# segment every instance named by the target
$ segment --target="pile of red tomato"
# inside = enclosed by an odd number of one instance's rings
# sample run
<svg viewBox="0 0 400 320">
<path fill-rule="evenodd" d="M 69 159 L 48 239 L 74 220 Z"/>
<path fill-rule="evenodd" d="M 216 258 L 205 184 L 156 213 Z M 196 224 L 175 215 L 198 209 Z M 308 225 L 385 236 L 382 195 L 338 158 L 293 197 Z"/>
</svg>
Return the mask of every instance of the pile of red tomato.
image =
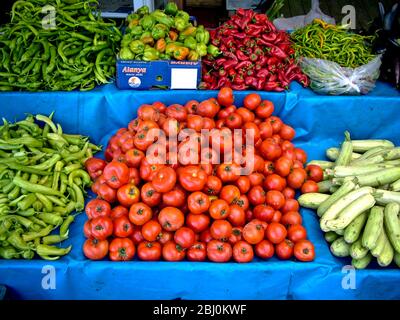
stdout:
<svg viewBox="0 0 400 320">
<path fill-rule="evenodd" d="M 86 168 L 94 181 L 92 191 L 99 197 L 87 203 L 86 212 L 89 219 L 85 224 L 84 232 L 87 239 L 82 250 L 87 258 L 95 260 L 102 259 L 108 255 L 111 260 L 130 260 L 137 256 L 140 260 L 201 261 L 227 262 L 232 259 L 238 262 L 251 262 L 255 255 L 262 259 L 268 259 L 275 255 L 284 261 L 293 257 L 300 261 L 312 261 L 315 255 L 313 244 L 307 240 L 307 232 L 303 226 L 298 203 L 295 199 L 295 190 L 300 188 L 302 192 L 314 192 L 318 190 L 317 182 L 322 181 L 322 170 L 317 166 L 304 166 L 307 157 L 304 151 L 295 147 L 291 141 L 295 135 L 294 129 L 283 123 L 279 117 L 273 116 L 274 104 L 253 93 L 246 96 L 242 107 L 235 107 L 233 93 L 230 88 L 222 88 L 217 97 L 198 102 L 193 100 L 183 105 L 175 104 L 167 106 L 160 102 L 140 106 L 137 118 L 131 121 L 127 128 L 121 128 L 110 140 L 105 153 L 106 161 L 96 158 L 89 159 L 86 163 Z M 167 150 L 166 164 L 152 164 L 144 154 L 156 142 L 147 134 L 151 128 L 160 128 L 169 137 L 171 125 L 178 131 L 188 128 L 195 130 L 200 152 L 213 159 L 215 150 L 211 148 L 200 148 L 203 140 L 201 129 L 213 129 L 220 133 L 238 129 L 253 130 L 254 147 L 234 151 L 243 155 L 247 152 L 254 153 L 253 170 L 249 175 L 240 175 L 239 169 L 243 166 L 232 161 L 215 164 L 211 162 L 198 164 L 167 161 L 181 148 L 187 147 L 188 140 L 179 142 L 177 150 Z M 221 152 L 233 146 L 225 141 L 217 146 Z"/>
</svg>

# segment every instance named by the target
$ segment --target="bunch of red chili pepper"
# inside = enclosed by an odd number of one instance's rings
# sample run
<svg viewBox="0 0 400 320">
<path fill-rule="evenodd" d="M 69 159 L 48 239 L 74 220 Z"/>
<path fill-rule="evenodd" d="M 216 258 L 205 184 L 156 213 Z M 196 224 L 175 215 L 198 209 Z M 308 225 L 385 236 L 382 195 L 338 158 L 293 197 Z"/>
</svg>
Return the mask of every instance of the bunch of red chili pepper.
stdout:
<svg viewBox="0 0 400 320">
<path fill-rule="evenodd" d="M 212 45 L 218 47 L 221 52 L 220 56 L 213 58 L 210 54 L 203 58 L 203 84 L 206 89 L 219 89 L 227 85 L 235 90 L 252 89 L 270 91 L 284 91 L 294 79 L 306 86 L 310 85 L 309 80 L 296 63 L 293 56 L 294 52 L 290 42 L 290 37 L 286 32 L 277 30 L 265 14 L 258 14 L 251 10 L 238 9 L 235 15 L 231 19 L 215 30 L 210 31 Z"/>
</svg>

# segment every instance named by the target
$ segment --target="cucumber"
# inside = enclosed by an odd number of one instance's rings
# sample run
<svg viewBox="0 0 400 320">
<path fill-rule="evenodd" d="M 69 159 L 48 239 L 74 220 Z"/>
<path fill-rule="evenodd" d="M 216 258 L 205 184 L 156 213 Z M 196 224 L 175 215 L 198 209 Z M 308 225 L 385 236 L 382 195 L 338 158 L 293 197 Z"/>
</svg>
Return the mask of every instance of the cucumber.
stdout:
<svg viewBox="0 0 400 320">
<path fill-rule="evenodd" d="M 388 160 L 395 160 L 400 159 L 400 147 L 397 147 L 392 149 L 386 154 L 385 159 Z"/>
<path fill-rule="evenodd" d="M 320 222 L 320 226 L 323 231 L 330 231 L 326 224 L 328 221 L 333 220 L 337 218 L 341 212 L 343 210 L 353 202 L 365 195 L 372 193 L 373 189 L 369 187 L 364 187 L 352 191 L 339 199 L 329 207 L 321 218 Z"/>
<path fill-rule="evenodd" d="M 356 242 L 360 235 L 362 230 L 363 230 L 365 224 L 369 213 L 369 211 L 365 211 L 352 221 L 346 228 L 344 234 L 344 238 L 346 242 L 350 244 Z"/>
<path fill-rule="evenodd" d="M 400 254 L 397 252 L 395 252 L 394 255 L 394 261 L 398 268 L 399 267 L 400 269 Z"/>
<path fill-rule="evenodd" d="M 359 198 L 353 202 L 340 212 L 339 216 L 334 220 L 329 220 L 326 222 L 326 226 L 329 230 L 334 231 L 345 228 L 357 217 L 374 206 L 376 202 L 374 197 L 370 194 L 366 194 Z"/>
<path fill-rule="evenodd" d="M 352 140 L 353 151 L 357 152 L 364 153 L 369 150 L 378 147 L 390 148 L 394 148 L 395 146 L 392 141 L 386 140 L 382 140 L 374 139 L 376 140 L 370 139 L 372 140 Z"/>
<path fill-rule="evenodd" d="M 340 236 L 343 236 L 345 231 L 344 229 L 339 229 L 341 230 L 331 231 L 334 232 Z"/>
<path fill-rule="evenodd" d="M 385 244 L 383 249 L 379 254 L 377 257 L 377 261 L 380 266 L 383 267 L 390 265 L 393 260 L 394 256 L 394 251 L 392 246 L 388 238 L 386 236 L 385 240 Z"/>
<path fill-rule="evenodd" d="M 326 155 L 329 160 L 334 161 L 338 158 L 340 152 L 338 148 L 330 148 L 326 150 Z M 361 154 L 353 152 L 351 158 L 353 160 L 355 160 L 362 156 L 361 155 Z"/>
<path fill-rule="evenodd" d="M 345 183 L 339 188 L 339 189 L 328 198 L 318 207 L 317 212 L 317 213 L 319 217 L 323 216 L 330 207 L 341 198 L 347 194 L 354 189 L 355 189 L 356 185 L 354 182 L 350 181 Z"/>
<path fill-rule="evenodd" d="M 334 162 L 321 160 L 312 160 L 306 165 L 316 165 L 320 167 L 324 170 L 324 169 L 333 168 L 335 164 Z"/>
<path fill-rule="evenodd" d="M 379 164 L 377 165 L 369 165 L 357 167 L 358 166 L 337 166 L 332 170 L 331 170 L 327 172 L 332 173 L 333 176 L 338 177 L 343 177 L 359 175 L 368 174 L 373 172 L 380 171 L 380 170 L 393 167 L 393 165 Z"/>
<path fill-rule="evenodd" d="M 393 168 L 389 168 L 383 169 L 379 171 L 364 175 L 356 175 L 355 177 L 357 181 L 358 184 L 362 186 L 366 186 L 377 187 L 382 185 L 389 184 L 399 179 L 400 179 L 400 167 L 395 167 Z"/>
<path fill-rule="evenodd" d="M 387 236 L 386 236 L 384 227 L 382 229 L 377 240 L 376 245 L 371 251 L 371 253 L 374 257 L 378 257 L 383 250 L 385 245 Z"/>
<path fill-rule="evenodd" d="M 364 269 L 368 266 L 372 259 L 372 255 L 370 253 L 366 253 L 368 254 L 364 257 L 359 259 L 352 259 L 352 266 L 357 269 Z"/>
<path fill-rule="evenodd" d="M 361 157 L 354 161 L 355 162 L 361 161 L 367 159 L 372 158 L 377 155 L 385 154 L 386 155 L 389 151 L 393 149 L 394 148 L 389 148 L 380 146 L 378 147 L 377 147 L 370 149 L 364 153 L 363 153 Z"/>
<path fill-rule="evenodd" d="M 386 232 L 391 244 L 396 252 L 400 253 L 400 221 L 399 217 L 400 205 L 396 203 L 390 203 L 385 207 L 384 214 L 384 224 Z"/>
<path fill-rule="evenodd" d="M 318 183 L 318 189 L 319 193 L 328 193 L 330 192 L 330 188 L 334 185 L 333 184 L 331 180 L 327 180 L 319 182 Z"/>
<path fill-rule="evenodd" d="M 370 211 L 368 218 L 362 237 L 362 245 L 367 248 L 371 250 L 375 248 L 379 236 L 383 228 L 384 213 L 384 209 L 378 206 L 374 206 Z"/>
<path fill-rule="evenodd" d="M 382 205 L 386 205 L 393 202 L 400 204 L 400 192 L 389 191 L 381 189 L 376 189 L 374 193 L 373 194 L 376 199 L 378 204 Z"/>
<path fill-rule="evenodd" d="M 331 243 L 336 240 L 339 236 L 338 234 L 332 231 L 330 231 L 325 233 L 324 237 L 327 242 Z"/>
<path fill-rule="evenodd" d="M 330 249 L 333 255 L 334 255 L 337 257 L 348 257 L 350 254 L 350 245 L 345 242 L 343 238 L 344 237 L 341 237 L 337 239 L 331 244 Z"/>
<path fill-rule="evenodd" d="M 332 194 L 336 192 L 340 187 L 341 186 L 335 185 L 334 185 L 330 187 L 329 192 Z"/>
<path fill-rule="evenodd" d="M 393 191 L 400 191 L 400 179 L 398 180 L 397 180 L 390 185 L 389 189 Z"/>
<path fill-rule="evenodd" d="M 369 250 L 368 248 L 362 246 L 362 242 L 361 239 L 359 239 L 351 245 L 350 252 L 351 257 L 355 259 L 361 259 L 365 257 L 368 254 Z"/>
<path fill-rule="evenodd" d="M 297 200 L 302 207 L 313 209 L 317 209 L 320 205 L 322 203 L 329 197 L 329 195 L 321 193 L 307 193 L 300 195 L 300 196 Z"/>
<path fill-rule="evenodd" d="M 349 164 L 351 160 L 353 150 L 353 146 L 351 141 L 349 132 L 347 130 L 345 133 L 345 139 L 343 143 L 342 144 L 338 157 L 335 162 L 335 166 L 340 166 Z"/>
</svg>

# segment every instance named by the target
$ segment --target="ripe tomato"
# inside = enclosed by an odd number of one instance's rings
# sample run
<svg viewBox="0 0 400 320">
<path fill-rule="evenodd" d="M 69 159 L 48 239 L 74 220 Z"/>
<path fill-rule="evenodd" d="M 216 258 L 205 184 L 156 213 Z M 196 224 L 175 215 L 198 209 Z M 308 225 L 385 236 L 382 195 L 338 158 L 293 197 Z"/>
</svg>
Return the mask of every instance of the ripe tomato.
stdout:
<svg viewBox="0 0 400 320">
<path fill-rule="evenodd" d="M 302 218 L 300 214 L 298 212 L 294 211 L 289 211 L 283 215 L 281 219 L 281 223 L 287 226 L 294 225 L 301 225 L 302 223 Z"/>
<path fill-rule="evenodd" d="M 271 222 L 268 226 L 265 232 L 268 240 L 275 244 L 277 244 L 281 242 L 286 238 L 287 232 L 287 231 L 284 225 L 279 223 L 273 222 Z"/>
<path fill-rule="evenodd" d="M 283 190 L 286 186 L 286 179 L 282 178 L 280 175 L 276 174 L 272 174 L 267 176 L 264 182 L 264 187 L 268 190 L 272 190 L 283 191 Z"/>
<path fill-rule="evenodd" d="M 233 204 L 231 205 L 230 206 L 230 213 L 228 217 L 228 219 L 232 224 L 234 226 L 244 226 L 246 219 L 245 210 L 237 204 Z"/>
<path fill-rule="evenodd" d="M 297 242 L 301 240 L 305 240 L 307 237 L 307 232 L 305 228 L 301 225 L 291 225 L 288 230 L 288 237 L 291 241 L 296 243 Z"/>
<path fill-rule="evenodd" d="M 96 191 L 99 198 L 103 199 L 109 203 L 112 203 L 116 201 L 117 195 L 117 191 L 109 186 L 107 183 L 103 183 L 99 184 Z"/>
<path fill-rule="evenodd" d="M 258 219 L 262 221 L 269 222 L 271 221 L 275 211 L 275 209 L 268 205 L 264 204 L 260 204 L 260 205 L 255 206 L 253 210 L 254 218 Z"/>
<path fill-rule="evenodd" d="M 163 103 L 158 101 L 156 102 L 155 102 L 151 105 L 154 107 L 161 113 L 164 113 L 166 109 L 166 105 Z"/>
<path fill-rule="evenodd" d="M 107 255 L 109 247 L 109 244 L 107 240 L 89 239 L 87 239 L 84 244 L 83 246 L 83 250 L 84 254 L 88 259 L 95 260 L 100 260 L 104 258 Z"/>
<path fill-rule="evenodd" d="M 246 211 L 249 207 L 250 204 L 247 196 L 243 194 L 239 197 L 240 198 L 236 200 L 234 204 L 236 204 L 244 210 Z"/>
<path fill-rule="evenodd" d="M 262 259 L 267 259 L 271 258 L 274 254 L 275 250 L 273 245 L 270 241 L 266 240 L 262 240 L 262 241 L 256 244 L 255 247 L 255 254 Z"/>
<path fill-rule="evenodd" d="M 240 176 L 236 182 L 235 182 L 240 191 L 240 193 L 244 194 L 248 192 L 251 186 L 249 177 L 245 176 Z"/>
<path fill-rule="evenodd" d="M 232 232 L 228 240 L 231 245 L 235 245 L 234 244 L 242 239 L 242 232 L 243 228 L 241 227 L 234 227 L 233 229 L 232 227 Z"/>
<path fill-rule="evenodd" d="M 299 211 L 299 204 L 297 200 L 293 199 L 286 199 L 286 201 L 284 205 L 281 209 L 282 213 L 286 213 L 290 211 Z"/>
<path fill-rule="evenodd" d="M 172 118 L 167 118 L 163 124 L 162 127 L 162 129 L 167 137 L 176 136 L 177 136 L 181 128 L 179 123 L 176 119 Z"/>
<path fill-rule="evenodd" d="M 145 180 L 146 181 L 151 181 L 154 177 L 158 170 L 159 170 L 165 166 L 162 164 L 154 164 L 156 163 L 151 164 L 148 160 L 149 159 L 144 158 L 141 163 L 139 170 L 140 175 L 141 179 Z"/>
<path fill-rule="evenodd" d="M 188 260 L 191 261 L 205 261 L 205 260 L 207 256 L 206 247 L 205 243 L 201 242 L 195 242 L 187 251 L 186 255 Z"/>
<path fill-rule="evenodd" d="M 167 206 L 180 207 L 184 205 L 185 204 L 186 196 L 184 191 L 180 186 L 176 186 L 175 188 L 168 192 L 163 194 L 162 197 L 162 202 Z"/>
<path fill-rule="evenodd" d="M 232 256 L 232 248 L 230 244 L 228 243 L 217 240 L 211 240 L 207 245 L 207 255 L 208 259 L 214 262 L 226 262 L 230 260 Z"/>
<path fill-rule="evenodd" d="M 105 240 L 110 236 L 113 234 L 113 223 L 110 217 L 98 217 L 91 220 L 91 225 L 90 223 L 91 229 L 91 234 L 93 238 L 100 240 Z"/>
<path fill-rule="evenodd" d="M 185 109 L 186 109 L 188 114 L 195 114 L 197 110 L 197 108 L 199 104 L 199 102 L 195 100 L 192 100 L 188 101 L 185 105 Z"/>
<path fill-rule="evenodd" d="M 203 117 L 203 129 L 210 130 L 214 129 L 216 126 L 216 124 L 214 120 L 210 118 L 206 117 Z"/>
<path fill-rule="evenodd" d="M 219 193 L 219 198 L 226 201 L 229 205 L 230 204 L 234 202 L 239 198 L 241 194 L 239 189 L 237 186 L 233 185 L 225 185 L 221 190 L 220 195 Z"/>
<path fill-rule="evenodd" d="M 246 210 L 245 213 L 246 217 L 246 221 L 249 222 L 252 220 L 253 220 L 254 216 L 253 211 L 251 210 Z"/>
<path fill-rule="evenodd" d="M 257 186 L 259 186 L 263 184 L 264 179 L 264 175 L 260 173 L 251 173 L 248 177 L 250 181 L 250 183 L 252 187 Z"/>
<path fill-rule="evenodd" d="M 269 175 L 275 173 L 275 168 L 273 162 L 269 161 L 265 161 L 264 164 L 264 172 L 263 170 L 264 175 Z"/>
<path fill-rule="evenodd" d="M 175 185 L 176 181 L 176 175 L 175 170 L 169 167 L 164 167 L 159 169 L 152 179 L 152 183 L 154 188 L 157 192 L 164 193 L 171 191 Z"/>
<path fill-rule="evenodd" d="M 106 163 L 104 160 L 97 158 L 92 157 L 92 158 L 87 159 L 85 162 L 85 166 L 86 170 L 89 174 L 92 179 L 93 180 L 94 180 L 100 176 L 101 175 L 102 175 L 105 165 L 106 167 Z"/>
<path fill-rule="evenodd" d="M 137 186 L 139 185 L 141 181 L 139 171 L 137 168 L 129 168 L 129 183 L 132 183 Z"/>
<path fill-rule="evenodd" d="M 152 211 L 150 207 L 144 203 L 143 202 L 139 202 L 135 204 L 134 204 L 130 207 L 129 214 L 129 220 L 135 225 L 140 225 L 140 226 L 144 224 L 152 218 Z"/>
<path fill-rule="evenodd" d="M 255 220 L 253 220 L 244 226 L 242 235 L 244 239 L 245 240 L 249 243 L 252 244 L 256 244 L 262 241 L 264 237 L 264 230 L 263 225 L 257 222 L 252 222 Z"/>
<path fill-rule="evenodd" d="M 298 242 L 297 242 L 294 247 L 294 254 L 296 258 L 297 259 L 301 261 L 306 262 L 313 261 L 315 257 L 315 253 L 314 246 L 310 241 L 306 240 L 302 240 Z"/>
<path fill-rule="evenodd" d="M 210 163 L 203 163 L 199 165 L 201 169 L 205 171 L 207 175 L 208 176 L 212 174 L 213 172 L 213 165 Z"/>
<path fill-rule="evenodd" d="M 259 106 L 261 102 L 261 98 L 259 94 L 253 93 L 248 95 L 247 95 L 244 100 L 243 103 L 246 108 L 250 110 L 254 110 Z"/>
<path fill-rule="evenodd" d="M 230 236 L 232 232 L 232 226 L 228 221 L 224 220 L 215 220 L 212 224 L 210 228 L 210 232 L 212 237 L 216 240 L 227 241 Z"/>
<path fill-rule="evenodd" d="M 169 106 L 166 109 L 165 113 L 167 117 L 176 119 L 177 121 L 182 122 L 186 121 L 187 115 L 187 110 L 181 105 L 177 104 L 173 104 Z"/>
<path fill-rule="evenodd" d="M 126 164 L 114 161 L 113 161 L 109 163 L 108 163 L 104 169 L 103 174 L 104 178 L 106 179 L 106 183 L 112 188 L 117 189 L 127 183 L 128 183 L 129 179 L 129 170 Z"/>
<path fill-rule="evenodd" d="M 111 242 L 109 246 L 109 256 L 112 261 L 125 261 L 132 260 L 135 254 L 136 250 L 134 245 L 132 241 L 128 238 L 114 238 Z"/>
<path fill-rule="evenodd" d="M 194 232 L 199 233 L 207 229 L 210 223 L 210 218 L 208 215 L 204 214 L 197 214 L 189 213 L 186 217 L 186 225 L 194 231 Z"/>
<path fill-rule="evenodd" d="M 265 203 L 266 199 L 266 195 L 265 192 L 261 186 L 255 186 L 250 189 L 247 195 L 250 203 L 254 206 Z"/>
<path fill-rule="evenodd" d="M 307 175 L 304 169 L 298 168 L 294 168 L 290 174 L 288 175 L 287 180 L 289 187 L 293 188 L 294 189 L 298 189 L 302 186 L 306 179 Z"/>
<path fill-rule="evenodd" d="M 212 218 L 217 220 L 218 219 L 225 219 L 229 217 L 230 213 L 230 209 L 229 205 L 226 201 L 221 199 L 217 199 L 217 200 L 212 201 L 210 206 L 209 209 L 209 213 Z"/>
<path fill-rule="evenodd" d="M 111 214 L 111 208 L 110 204 L 106 201 L 99 199 L 94 199 L 90 201 L 86 204 L 85 210 L 86 214 L 89 219 L 105 216 L 109 217 Z"/>
<path fill-rule="evenodd" d="M 294 199 L 295 195 L 295 193 L 294 189 L 293 189 L 289 187 L 285 187 L 282 191 L 282 193 L 287 201 L 289 199 Z M 287 202 L 286 200 L 286 202 L 285 205 Z"/>
<path fill-rule="evenodd" d="M 207 181 L 207 175 L 205 171 L 198 166 L 189 165 L 189 166 L 184 167 L 180 168 L 178 175 L 179 181 L 181 185 L 185 190 L 193 192 L 196 191 L 201 191 L 204 187 Z"/>
<path fill-rule="evenodd" d="M 244 123 L 250 123 L 254 122 L 255 118 L 255 116 L 253 112 L 246 108 L 242 107 L 236 110 L 236 113 L 240 115 L 242 118 Z"/>
<path fill-rule="evenodd" d="M 207 229 L 202 232 L 201 231 L 200 237 L 200 241 L 205 243 L 209 243 L 209 242 L 214 239 L 212 237 L 209 229 Z"/>
<path fill-rule="evenodd" d="M 162 232 L 162 228 L 160 224 L 156 221 L 152 220 L 150 220 L 143 225 L 141 231 L 143 238 L 148 241 L 156 241 L 161 233 Z"/>
<path fill-rule="evenodd" d="M 209 209 L 210 203 L 209 197 L 204 193 L 199 191 L 190 194 L 187 201 L 188 207 L 190 212 L 194 214 L 200 214 L 207 211 Z"/>
<path fill-rule="evenodd" d="M 305 193 L 317 193 L 319 189 L 318 185 L 315 181 L 311 180 L 306 180 L 308 181 L 305 181 L 301 188 L 301 192 L 304 194 Z"/>
<path fill-rule="evenodd" d="M 137 252 L 139 259 L 146 261 L 156 261 L 160 260 L 161 256 L 161 244 L 157 242 L 150 242 L 144 241 L 139 244 L 137 248 Z"/>
<path fill-rule="evenodd" d="M 143 120 L 149 120 L 158 121 L 159 116 L 160 112 L 158 109 L 151 105 L 147 105 L 145 104 L 141 106 L 140 106 L 138 110 L 138 117 Z"/>
<path fill-rule="evenodd" d="M 219 104 L 218 103 L 215 99 L 210 99 L 202 101 L 199 105 L 198 105 L 196 113 L 201 116 L 210 118 L 214 118 L 217 113 L 219 112 L 220 108 Z"/>
<path fill-rule="evenodd" d="M 281 211 L 277 210 L 274 213 L 273 218 L 272 216 L 271 222 L 275 222 L 279 223 L 281 221 L 282 215 Z"/>
<path fill-rule="evenodd" d="M 120 204 L 126 207 L 129 207 L 133 204 L 139 202 L 140 198 L 140 193 L 138 188 L 133 184 L 126 184 L 117 189 L 117 198 Z"/>
<path fill-rule="evenodd" d="M 323 180 L 323 171 L 320 166 L 316 165 L 307 165 L 305 169 L 308 177 L 309 179 L 314 181 L 318 183 L 319 182 Z"/>
<path fill-rule="evenodd" d="M 272 127 L 273 131 L 274 135 L 275 134 L 279 133 L 282 127 L 283 123 L 281 119 L 279 117 L 275 116 L 271 116 L 270 118 L 269 116 L 269 121 Z"/>
<path fill-rule="evenodd" d="M 260 123 L 258 127 L 259 127 L 260 137 L 263 140 L 267 139 L 272 137 L 273 133 L 273 131 L 272 127 L 270 123 L 265 121 L 265 122 Z"/>
<path fill-rule="evenodd" d="M 161 200 L 162 194 L 156 191 L 152 183 L 148 182 L 143 185 L 141 189 L 141 201 L 150 207 L 154 207 L 160 204 Z"/>
<path fill-rule="evenodd" d="M 267 100 L 263 100 L 260 104 L 256 109 L 255 111 L 256 115 L 260 118 L 265 119 L 270 117 L 274 111 L 274 106 L 272 102 Z"/>
<path fill-rule="evenodd" d="M 296 159 L 300 161 L 300 162 L 304 164 L 305 163 L 307 162 L 307 155 L 305 151 L 299 148 L 295 148 Z"/>
<path fill-rule="evenodd" d="M 275 249 L 277 257 L 283 260 L 287 260 L 291 258 L 293 256 L 294 246 L 293 242 L 287 239 L 284 239 L 283 241 L 276 245 Z"/>
<path fill-rule="evenodd" d="M 232 105 L 230 105 L 230 106 L 220 110 L 218 113 L 218 117 L 217 115 L 218 121 L 216 122 L 221 121 L 225 122 L 224 121 L 227 117 L 229 115 L 236 111 L 236 106 Z"/>
<path fill-rule="evenodd" d="M 184 223 L 184 215 L 182 211 L 174 207 L 165 207 L 159 212 L 158 219 L 159 222 L 164 229 L 168 231 L 175 231 L 182 227 Z"/>
<path fill-rule="evenodd" d="M 246 263 L 252 261 L 254 257 L 254 252 L 252 246 L 248 243 L 244 241 L 239 241 L 234 244 L 233 249 L 233 259 L 237 262 L 242 263 Z"/>
<path fill-rule="evenodd" d="M 168 231 L 162 230 L 162 232 L 158 235 L 157 239 L 160 244 L 164 244 L 169 241 L 173 240 L 173 233 Z"/>
<path fill-rule="evenodd" d="M 197 132 L 199 132 L 202 130 L 204 123 L 203 117 L 198 115 L 193 114 L 189 114 L 187 120 L 187 128 L 191 129 Z"/>
<path fill-rule="evenodd" d="M 279 132 L 279 136 L 280 135 L 282 139 L 292 141 L 295 136 L 295 131 L 291 126 L 284 124 L 283 124 Z"/>
<path fill-rule="evenodd" d="M 226 183 L 229 182 L 233 182 L 237 180 L 240 176 L 240 166 L 234 163 L 222 163 L 224 164 L 220 164 L 217 168 L 217 175 L 221 180 L 221 181 Z"/>
<path fill-rule="evenodd" d="M 195 234 L 193 230 L 187 227 L 181 227 L 175 232 L 174 237 L 174 241 L 181 247 L 185 249 L 191 247 L 195 241 Z"/>
<path fill-rule="evenodd" d="M 225 125 L 229 128 L 233 130 L 233 129 L 237 129 L 241 128 L 243 124 L 243 120 L 241 116 L 237 113 L 235 112 L 231 114 L 225 119 Z"/>
<path fill-rule="evenodd" d="M 83 227 L 84 234 L 86 238 L 93 238 L 91 234 L 91 220 L 87 220 L 84 224 L 84 229 Z"/>
<path fill-rule="evenodd" d="M 219 104 L 225 107 L 228 107 L 233 104 L 234 100 L 234 97 L 232 89 L 228 87 L 222 87 L 218 93 L 217 100 Z"/>
<path fill-rule="evenodd" d="M 114 236 L 117 237 L 123 238 L 128 237 L 133 233 L 133 227 L 127 215 L 123 215 L 123 216 L 117 218 L 113 220 L 114 225 L 113 232 Z"/>
<path fill-rule="evenodd" d="M 136 226 L 133 226 L 133 231 L 131 236 L 130 237 L 130 238 L 133 242 L 136 245 L 142 243 L 144 240 L 143 235 L 142 237 L 141 229 Z"/>
<path fill-rule="evenodd" d="M 289 158 L 283 157 L 281 157 L 276 160 L 274 165 L 276 173 L 281 176 L 284 177 L 288 176 L 291 171 L 293 163 Z"/>
<path fill-rule="evenodd" d="M 184 259 L 185 257 L 185 252 L 183 248 L 179 245 L 173 241 L 167 241 L 169 242 L 165 243 L 162 249 L 162 255 L 164 260 L 169 261 L 180 261 Z"/>
<path fill-rule="evenodd" d="M 273 161 L 280 157 L 282 153 L 282 151 L 279 145 L 267 139 L 261 143 L 260 148 L 261 155 L 267 160 Z"/>
</svg>

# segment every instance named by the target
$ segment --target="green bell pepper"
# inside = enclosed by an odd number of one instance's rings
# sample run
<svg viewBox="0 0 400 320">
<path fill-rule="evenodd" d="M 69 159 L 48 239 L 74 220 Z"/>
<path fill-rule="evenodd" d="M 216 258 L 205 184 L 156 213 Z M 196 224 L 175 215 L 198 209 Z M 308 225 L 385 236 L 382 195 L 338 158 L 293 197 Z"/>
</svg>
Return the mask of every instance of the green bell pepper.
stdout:
<svg viewBox="0 0 400 320">
<path fill-rule="evenodd" d="M 128 47 L 131 41 L 133 40 L 131 35 L 129 34 L 125 34 L 122 39 L 121 42 L 121 47 Z"/>
<path fill-rule="evenodd" d="M 155 19 L 150 15 L 146 15 L 148 16 L 144 16 L 140 21 L 140 25 L 143 27 L 144 30 L 151 30 L 155 24 Z"/>
<path fill-rule="evenodd" d="M 139 26 L 135 26 L 131 28 L 127 28 L 127 32 L 128 32 L 134 36 L 139 35 L 141 35 L 142 34 L 144 30 L 143 30 L 142 26 L 138 25 Z"/>
<path fill-rule="evenodd" d="M 175 20 L 174 25 L 177 30 L 181 32 L 182 31 L 186 29 L 188 25 L 188 22 L 184 20 L 184 19 L 180 17 L 176 17 Z"/>
<path fill-rule="evenodd" d="M 133 52 L 127 47 L 122 47 L 120 51 L 119 56 L 121 60 L 134 60 L 135 58 L 135 56 Z"/>
<path fill-rule="evenodd" d="M 164 30 L 163 29 L 154 27 L 152 30 L 151 34 L 153 39 L 156 40 L 163 38 L 167 37 L 166 36 L 166 34 Z"/>
<path fill-rule="evenodd" d="M 195 39 L 192 37 L 191 36 L 187 37 L 184 41 L 184 46 L 189 48 L 190 49 L 195 50 L 196 48 L 197 43 Z"/>
<path fill-rule="evenodd" d="M 151 61 L 159 59 L 159 53 L 156 49 L 149 47 L 145 49 L 143 56 L 143 60 L 146 61 Z"/>
<path fill-rule="evenodd" d="M 211 44 L 209 46 L 208 44 L 207 50 L 208 54 L 213 55 L 211 56 L 216 57 L 221 54 L 221 52 L 218 47 L 215 46 Z"/>
<path fill-rule="evenodd" d="M 139 15 L 135 13 L 132 13 L 128 15 L 126 19 L 126 20 L 129 24 L 132 20 L 136 20 L 140 19 L 140 16 Z"/>
<path fill-rule="evenodd" d="M 150 11 L 148 6 L 143 6 L 139 8 L 136 12 L 136 14 L 140 15 L 141 16 L 147 15 L 151 12 Z"/>
<path fill-rule="evenodd" d="M 165 7 L 165 13 L 169 15 L 174 16 L 176 15 L 178 11 L 178 7 L 177 7 L 176 3 L 172 2 L 169 2 Z"/>
<path fill-rule="evenodd" d="M 202 43 L 206 45 L 208 44 L 210 36 L 208 31 L 206 30 L 202 30 L 198 28 L 196 34 L 196 38 L 197 42 Z"/>
<path fill-rule="evenodd" d="M 198 54 L 202 57 L 207 55 L 207 46 L 203 43 L 200 43 L 196 44 L 196 50 Z"/>
<path fill-rule="evenodd" d="M 200 59 L 200 55 L 194 50 L 190 50 L 188 57 L 188 60 L 195 61 L 199 60 Z"/>
<path fill-rule="evenodd" d="M 145 49 L 145 45 L 142 41 L 138 40 L 135 40 L 131 42 L 129 46 L 130 51 L 135 54 L 141 54 L 143 53 Z"/>
<path fill-rule="evenodd" d="M 180 10 L 176 13 L 176 17 L 182 18 L 186 23 L 189 23 L 190 17 L 190 15 L 186 12 L 182 10 Z"/>
</svg>

